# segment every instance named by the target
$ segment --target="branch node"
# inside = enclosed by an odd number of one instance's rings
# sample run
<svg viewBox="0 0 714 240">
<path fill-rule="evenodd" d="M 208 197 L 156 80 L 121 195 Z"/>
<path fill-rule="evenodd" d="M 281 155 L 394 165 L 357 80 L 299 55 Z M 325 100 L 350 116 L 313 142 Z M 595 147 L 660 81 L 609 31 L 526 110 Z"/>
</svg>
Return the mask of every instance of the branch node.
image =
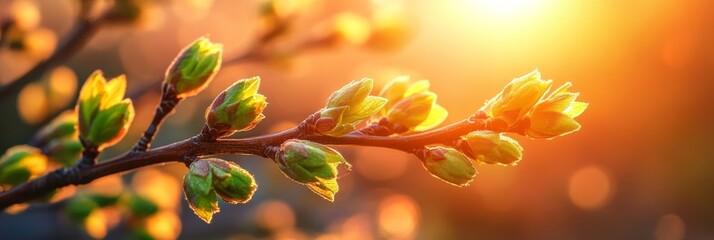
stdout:
<svg viewBox="0 0 714 240">
<path fill-rule="evenodd" d="M 316 123 L 317 121 L 321 116 L 321 112 L 319 111 L 315 113 L 314 113 L 309 116 L 298 125 L 299 135 L 300 136 L 308 135 L 312 134 L 317 133 Z"/>
<path fill-rule="evenodd" d="M 404 129 L 404 131 L 395 131 L 398 127 L 392 125 L 386 117 L 382 117 L 379 121 L 373 122 L 363 128 L 359 129 L 354 132 L 362 135 L 381 136 L 389 136 L 393 134 L 397 134 L 400 133 L 405 132 L 409 129 Z M 405 127 L 400 127 L 403 128 Z"/>
<path fill-rule="evenodd" d="M 280 150 L 280 146 L 265 146 L 261 148 L 261 152 L 260 153 L 263 157 L 275 160 L 276 159 L 276 155 L 279 151 Z"/>
<path fill-rule="evenodd" d="M 186 154 L 181 160 L 181 161 L 187 168 L 190 167 L 191 164 L 197 160 L 198 160 L 198 157 Z"/>
<path fill-rule="evenodd" d="M 98 156 L 100 152 L 97 146 L 95 146 L 87 141 L 82 137 L 80 136 L 79 138 L 80 142 L 83 147 L 82 157 L 77 163 L 74 168 L 81 169 L 87 169 L 91 168 L 96 164 Z"/>
<path fill-rule="evenodd" d="M 218 133 L 216 133 L 209 128 L 208 125 L 204 125 L 204 126 L 199 134 L 191 138 L 191 142 L 196 145 L 200 145 L 203 142 L 212 142 L 216 140 L 218 138 L 214 137 Z"/>
</svg>

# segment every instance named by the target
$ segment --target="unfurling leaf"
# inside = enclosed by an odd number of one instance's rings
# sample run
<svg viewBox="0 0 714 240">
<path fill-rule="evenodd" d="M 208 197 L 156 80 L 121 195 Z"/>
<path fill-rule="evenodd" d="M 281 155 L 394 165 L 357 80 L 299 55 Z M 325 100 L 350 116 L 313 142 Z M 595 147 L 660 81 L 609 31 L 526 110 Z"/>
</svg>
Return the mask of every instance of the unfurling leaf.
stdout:
<svg viewBox="0 0 714 240">
<path fill-rule="evenodd" d="M 369 94 L 372 90 L 373 86 L 373 79 L 363 79 L 358 81 L 353 81 L 332 94 L 327 100 L 326 107 L 320 110 L 320 117 L 316 120 L 315 125 L 318 132 L 325 135 L 334 136 L 340 136 L 352 132 L 361 121 L 378 112 L 382 109 L 387 102 L 387 100 L 381 97 L 369 96 Z"/>
<path fill-rule="evenodd" d="M 532 111 L 526 117 L 528 123 L 524 134 L 533 138 L 553 138 L 571 133 L 580 129 L 580 124 L 574 119 L 585 111 L 589 103 L 579 102 L 575 99 L 580 95 L 577 93 L 567 92 L 568 88 L 572 86 L 571 82 L 567 82 L 553 92 L 543 100 L 537 103 Z"/>
<path fill-rule="evenodd" d="M 333 203 L 335 195 L 339 190 L 339 186 L 336 179 L 319 179 L 319 182 L 307 184 L 307 187 L 312 191 L 327 200 Z"/>
<path fill-rule="evenodd" d="M 373 116 L 372 121 L 379 122 L 385 117 L 393 133 L 402 134 L 406 134 L 414 132 L 425 131 L 435 127 L 442 123 L 448 115 L 446 109 L 436 103 L 437 95 L 429 90 L 430 84 L 428 80 L 422 80 L 409 84 L 409 77 L 403 76 L 395 79 L 386 84 L 379 95 L 389 100 L 384 109 L 377 114 Z"/>
<path fill-rule="evenodd" d="M 190 207 L 198 217 L 199 217 L 207 223 L 211 221 L 213 214 L 218 212 L 219 210 L 217 198 L 212 186 L 212 172 L 207 161 L 197 160 L 190 165 L 189 172 L 184 177 L 183 186 L 185 195 Z"/>
<path fill-rule="evenodd" d="M 134 115 L 134 109 L 131 100 L 126 99 L 121 102 L 106 109 L 101 110 L 93 121 L 89 132 L 86 136 L 86 140 L 99 146 L 106 145 L 112 145 L 121 140 L 128 130 L 129 125 L 133 119 Z"/>
<path fill-rule="evenodd" d="M 575 101 L 580 94 L 567 91 L 572 85 L 569 81 L 545 97 L 552 84 L 551 80 L 541 80 L 540 73 L 536 70 L 526 75 L 515 79 L 506 86 L 501 93 L 486 103 L 479 112 L 489 118 L 491 126 L 501 126 L 491 130 L 502 132 L 513 132 L 533 138 L 541 138 L 550 139 L 580 130 L 580 125 L 575 119 L 588 107 L 588 103 Z"/>
<path fill-rule="evenodd" d="M 101 71 L 97 70 L 90 76 L 81 89 L 76 108 L 79 120 L 78 122 L 80 137 L 101 150 L 106 147 L 113 145 L 123 138 L 132 122 L 134 117 L 134 108 L 131 99 L 123 99 L 126 87 L 126 78 L 122 75 L 107 82 Z"/>
<path fill-rule="evenodd" d="M 506 85 L 502 91 L 489 101 L 480 109 L 488 116 L 492 118 L 505 123 L 509 128 L 514 126 L 519 120 L 523 119 L 526 115 L 541 99 L 551 86 L 552 80 L 542 80 L 539 70 L 534 70 L 533 72 L 521 77 L 513 79 L 510 83 Z"/>
<path fill-rule="evenodd" d="M 217 199 L 217 194 L 224 201 L 231 204 L 244 203 L 250 200 L 257 188 L 255 181 L 252 175 L 236 164 L 215 158 L 195 160 L 189 167 L 189 171 L 184 178 L 184 192 L 189 205 L 196 215 L 209 224 L 213 215 L 219 211 Z"/>
<path fill-rule="evenodd" d="M 418 156 L 422 161 L 423 165 L 427 171 L 437 178 L 456 186 L 461 187 L 468 186 L 469 183 L 472 182 L 477 172 L 469 158 L 462 153 L 452 148 L 438 147 L 428 147 L 419 152 Z"/>
</svg>

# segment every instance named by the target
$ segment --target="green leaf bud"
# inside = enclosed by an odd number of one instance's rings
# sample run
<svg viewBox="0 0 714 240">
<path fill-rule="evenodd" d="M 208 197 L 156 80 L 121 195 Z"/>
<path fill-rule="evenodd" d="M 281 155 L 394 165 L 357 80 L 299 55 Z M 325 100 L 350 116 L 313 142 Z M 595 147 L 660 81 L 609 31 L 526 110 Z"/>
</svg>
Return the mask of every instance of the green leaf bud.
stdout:
<svg viewBox="0 0 714 240">
<path fill-rule="evenodd" d="M 469 158 L 462 153 L 452 148 L 438 147 L 429 147 L 419 152 L 418 156 L 422 161 L 424 168 L 435 177 L 455 186 L 460 187 L 468 186 L 469 183 L 472 182 L 477 172 Z"/>
<path fill-rule="evenodd" d="M 75 139 L 57 139 L 49 142 L 45 148 L 45 152 L 49 157 L 53 161 L 67 167 L 74 165 L 77 160 L 81 158 L 82 146 L 79 140 Z"/>
<path fill-rule="evenodd" d="M 89 193 L 91 194 L 86 194 L 88 198 L 89 198 L 94 202 L 100 207 L 104 207 L 116 205 L 119 201 L 122 196 L 121 194 L 117 194 L 95 193 Z"/>
<path fill-rule="evenodd" d="M 373 86 L 373 79 L 363 79 L 359 81 L 353 81 L 332 94 L 327 101 L 326 107 L 320 110 L 320 117 L 313 123 L 318 133 L 331 136 L 340 136 L 346 134 L 355 130 L 356 126 L 363 120 L 380 111 L 388 101 L 381 97 L 369 96 Z"/>
<path fill-rule="evenodd" d="M 174 89 L 178 98 L 183 98 L 193 96 L 197 94 L 201 91 L 211 82 L 215 75 L 221 67 L 223 48 L 222 44 L 213 43 L 206 37 L 200 37 L 184 49 L 175 59 L 167 70 L 165 76 L 165 83 Z"/>
<path fill-rule="evenodd" d="M 121 102 L 99 112 L 93 122 L 89 133 L 86 137 L 86 140 L 100 147 L 113 145 L 123 138 L 127 131 L 134 117 L 134 108 L 131 100 L 126 99 Z"/>
<path fill-rule="evenodd" d="M 67 215 L 72 221 L 80 223 L 84 221 L 91 213 L 93 211 L 99 207 L 96 202 L 89 198 L 83 195 L 79 195 L 71 199 L 70 199 L 64 209 Z"/>
<path fill-rule="evenodd" d="M 5 154 L 0 157 L 0 185 L 16 185 L 25 182 L 42 174 L 47 170 L 47 157 L 42 154 L 39 149 L 25 145 L 13 146 L 5 152 Z"/>
<path fill-rule="evenodd" d="M 128 208 L 133 216 L 137 216 L 142 217 L 150 216 L 158 212 L 159 208 L 157 204 L 146 198 L 142 197 L 138 195 L 132 194 L 128 202 Z"/>
<path fill-rule="evenodd" d="M 186 199 L 188 202 L 190 207 L 198 217 L 208 223 L 211 221 L 213 214 L 219 211 L 216 195 L 212 186 L 212 172 L 207 161 L 197 160 L 192 163 L 189 168 L 189 172 L 184 177 L 183 186 Z"/>
<path fill-rule="evenodd" d="M 500 133 L 485 130 L 483 131 L 475 131 L 461 137 L 464 143 L 465 141 L 465 153 L 474 159 L 480 162 L 489 164 L 510 165 L 516 165 L 521 160 L 523 148 L 519 144 L 517 141 Z"/>
<path fill-rule="evenodd" d="M 53 140 L 58 139 L 71 138 L 76 136 L 77 130 L 77 114 L 72 110 L 68 110 L 63 112 L 48 124 L 39 130 L 37 134 L 33 137 L 33 141 L 40 144 L 49 142 Z"/>
<path fill-rule="evenodd" d="M 262 113 L 267 105 L 266 97 L 257 93 L 260 83 L 260 77 L 255 77 L 237 81 L 216 97 L 211 105 L 207 108 L 205 116 L 206 124 L 210 130 L 218 135 L 217 137 L 227 136 L 237 131 L 246 131 L 255 127 L 265 117 Z"/>
<path fill-rule="evenodd" d="M 132 122 L 134 117 L 134 110 L 133 105 L 130 99 L 123 99 L 126 87 L 126 78 L 122 75 L 114 78 L 107 82 L 101 71 L 97 70 L 86 81 L 81 90 L 76 109 L 78 113 L 78 121 L 80 137 L 100 150 L 116 143 L 123 138 Z"/>
<path fill-rule="evenodd" d="M 372 90 L 373 86 L 373 79 L 365 78 L 358 81 L 353 81 L 336 91 L 328 98 L 326 106 L 327 108 L 342 106 L 350 106 L 355 105 L 361 102 L 369 95 Z"/>
<path fill-rule="evenodd" d="M 291 179 L 297 182 L 308 185 L 309 188 L 319 195 L 328 200 L 334 201 L 334 194 L 339 190 L 336 181 L 338 173 L 337 166 L 340 164 L 346 164 L 349 170 L 350 166 L 345 160 L 339 152 L 326 146 L 313 142 L 302 140 L 291 139 L 284 142 L 276 154 L 274 159 L 282 172 Z"/>
<path fill-rule="evenodd" d="M 257 188 L 255 181 L 252 175 L 244 169 L 234 163 L 225 161 L 220 159 L 207 159 L 211 167 L 213 175 L 213 186 L 215 191 L 222 200 L 228 203 L 234 204 L 247 202 L 250 200 Z"/>
<path fill-rule="evenodd" d="M 436 100 L 436 94 L 429 92 L 425 92 L 416 94 L 407 98 L 403 99 L 395 104 L 389 111 L 386 118 L 392 123 L 399 124 L 410 129 L 414 128 L 427 119 Z"/>
<path fill-rule="evenodd" d="M 383 110 L 373 116 L 372 121 L 377 123 L 386 117 L 390 129 L 393 133 L 402 134 L 425 131 L 434 128 L 443 122 L 448 115 L 448 111 L 444 108 L 436 103 L 437 95 L 429 90 L 430 84 L 428 80 L 421 80 L 410 83 L 408 76 L 400 76 L 387 83 L 380 93 L 380 96 L 389 99 Z"/>
</svg>

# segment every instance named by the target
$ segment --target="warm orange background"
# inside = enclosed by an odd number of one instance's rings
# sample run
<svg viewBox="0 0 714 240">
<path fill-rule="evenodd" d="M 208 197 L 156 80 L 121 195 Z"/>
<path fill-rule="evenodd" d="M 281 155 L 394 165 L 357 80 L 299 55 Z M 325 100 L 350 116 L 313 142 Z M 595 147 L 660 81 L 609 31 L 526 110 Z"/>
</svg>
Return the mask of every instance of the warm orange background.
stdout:
<svg viewBox="0 0 714 240">
<path fill-rule="evenodd" d="M 517 167 L 477 166 L 480 173 L 472 186 L 461 189 L 444 184 L 426 173 L 414 157 L 390 150 L 350 147 L 340 148 L 356 170 L 342 178 L 336 203 L 330 204 L 282 176 L 271 162 L 251 157 L 231 157 L 255 174 L 260 187 L 251 204 L 237 206 L 224 205 L 211 226 L 203 224 L 185 208 L 181 216 L 184 237 L 266 236 L 266 229 L 288 236 L 340 236 L 353 239 L 398 237 L 426 239 L 706 239 L 714 237 L 714 108 L 712 95 L 714 75 L 714 1 L 606 1 L 490 0 L 402 1 L 374 0 L 370 1 L 319 1 L 293 21 L 296 27 L 283 44 L 296 43 L 309 27 L 339 11 L 352 11 L 365 15 L 392 3 L 404 10 L 414 30 L 409 41 L 399 49 L 379 50 L 349 45 L 301 54 L 286 65 L 262 62 L 225 66 L 203 98 L 192 98 L 181 104 L 159 134 L 155 147 L 195 135 L 203 125 L 201 115 L 212 97 L 235 80 L 256 75 L 263 77 L 261 91 L 268 99 L 267 118 L 255 130 L 240 136 L 256 135 L 289 127 L 321 107 L 330 92 L 353 79 L 372 76 L 380 87 L 391 77 L 403 74 L 429 79 L 440 103 L 451 112 L 447 122 L 459 121 L 472 113 L 513 78 L 539 68 L 545 79 L 553 79 L 556 85 L 570 80 L 590 107 L 578 120 L 583 126 L 580 132 L 550 141 L 516 137 L 525 148 L 524 159 Z M 131 90 L 160 75 L 182 46 L 207 33 L 213 41 L 224 43 L 227 56 L 245 51 L 256 32 L 256 1 L 215 1 L 205 7 L 183 1 L 154 4 L 153 15 L 137 26 L 112 26 L 103 30 L 67 64 L 81 80 L 95 69 L 102 69 L 111 76 L 126 72 Z M 2 102 L 2 149 L 28 140 L 32 129 L 20 120 L 14 100 Z M 39 1 L 43 24 L 61 36 L 70 28 L 73 8 L 63 1 Z M 111 153 L 123 152 L 146 126 L 159 96 L 152 94 L 137 100 L 138 113 L 132 134 Z M 32 66 L 32 61 L 0 51 L 0 81 L 7 81 Z M 22 229 L 8 229 L 6 223 L 16 218 L 26 224 L 33 219 L 56 215 L 46 207 L 15 216 L 0 215 L 1 234 Z M 61 223 L 55 223 L 47 231 L 61 231 Z M 178 163 L 167 171 L 186 171 Z"/>
</svg>

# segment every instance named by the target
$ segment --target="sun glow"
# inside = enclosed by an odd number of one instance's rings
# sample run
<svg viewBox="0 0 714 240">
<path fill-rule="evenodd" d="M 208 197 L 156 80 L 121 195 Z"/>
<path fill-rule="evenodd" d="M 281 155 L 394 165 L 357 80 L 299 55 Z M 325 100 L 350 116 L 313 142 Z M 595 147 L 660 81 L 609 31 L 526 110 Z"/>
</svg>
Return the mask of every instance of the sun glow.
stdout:
<svg viewBox="0 0 714 240">
<path fill-rule="evenodd" d="M 465 0 L 465 2 L 477 9 L 481 12 L 486 13 L 492 17 L 497 18 L 508 19 L 512 19 L 517 18 L 521 16 L 527 16 L 527 13 L 533 11 L 537 5 L 535 0 Z"/>
</svg>

